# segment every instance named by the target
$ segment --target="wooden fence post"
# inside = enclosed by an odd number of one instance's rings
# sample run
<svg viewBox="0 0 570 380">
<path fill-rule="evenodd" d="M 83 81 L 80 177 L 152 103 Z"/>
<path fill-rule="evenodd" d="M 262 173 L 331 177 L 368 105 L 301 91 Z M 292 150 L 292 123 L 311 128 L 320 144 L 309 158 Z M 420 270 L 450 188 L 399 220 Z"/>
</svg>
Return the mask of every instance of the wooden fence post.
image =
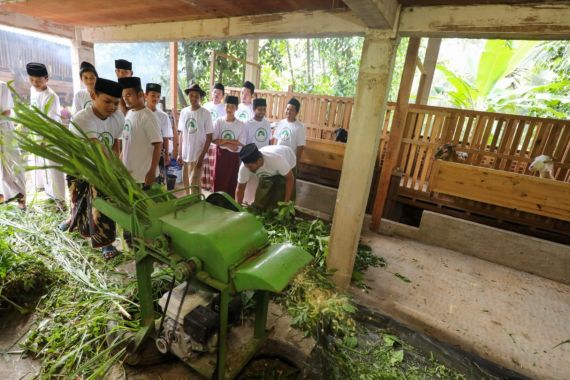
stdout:
<svg viewBox="0 0 570 380">
<path fill-rule="evenodd" d="M 372 218 L 371 229 L 376 231 L 379 227 L 390 185 L 390 181 L 393 171 L 397 164 L 402 140 L 402 136 L 408 111 L 410 94 L 415 72 L 416 64 L 421 38 L 415 37 L 411 37 L 409 41 L 398 97 L 385 155 L 378 184 L 377 191 L 375 198 Z"/>
</svg>

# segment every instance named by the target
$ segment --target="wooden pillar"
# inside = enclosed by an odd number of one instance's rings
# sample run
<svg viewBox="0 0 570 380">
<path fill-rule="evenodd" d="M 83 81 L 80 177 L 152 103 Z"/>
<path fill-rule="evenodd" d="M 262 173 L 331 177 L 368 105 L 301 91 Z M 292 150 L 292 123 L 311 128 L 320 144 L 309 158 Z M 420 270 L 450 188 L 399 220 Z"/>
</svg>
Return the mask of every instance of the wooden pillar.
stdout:
<svg viewBox="0 0 570 380">
<path fill-rule="evenodd" d="M 81 62 L 86 61 L 94 65 L 95 65 L 94 52 L 94 47 L 92 43 L 82 41 L 81 33 L 80 29 L 76 28 L 75 31 L 75 37 L 71 41 L 71 59 L 72 75 L 73 87 L 74 93 L 78 91 L 83 88 L 79 75 L 80 67 Z"/>
<path fill-rule="evenodd" d="M 248 39 L 247 42 L 247 56 L 246 61 L 258 64 L 259 48 L 259 39 Z M 260 82 L 260 68 L 254 65 L 246 64 L 245 73 L 245 80 L 251 81 L 258 89 Z"/>
<path fill-rule="evenodd" d="M 370 29 L 365 36 L 356 91 L 354 107 L 350 121 L 351 129 L 346 147 L 339 187 L 337 195 L 330 240 L 327 266 L 328 270 L 334 270 L 333 279 L 339 288 L 346 289 L 350 282 L 367 202 L 381 135 L 381 128 L 385 114 L 387 97 L 390 86 L 395 54 L 395 40 L 390 38 L 391 32 Z"/>
<path fill-rule="evenodd" d="M 395 110 L 380 176 L 374 203 L 371 227 L 372 231 L 378 229 L 383 212 L 389 189 L 391 176 L 398 163 L 399 153 L 402 139 L 402 135 L 406 120 L 409 102 L 419 48 L 421 39 L 418 37 L 411 37 L 409 41 L 406 57 Z"/>
<path fill-rule="evenodd" d="M 442 39 L 440 38 L 429 38 L 423 65 L 424 71 L 420 79 L 416 100 L 416 104 L 422 104 L 426 105 L 428 102 L 438 57 Z"/>
<path fill-rule="evenodd" d="M 176 41 L 174 42 L 170 42 L 169 46 L 170 52 L 170 84 L 171 110 L 173 121 L 173 153 L 178 153 L 178 146 L 179 142 L 177 137 L 178 135 L 177 131 L 178 117 L 178 58 L 178 45 Z"/>
</svg>

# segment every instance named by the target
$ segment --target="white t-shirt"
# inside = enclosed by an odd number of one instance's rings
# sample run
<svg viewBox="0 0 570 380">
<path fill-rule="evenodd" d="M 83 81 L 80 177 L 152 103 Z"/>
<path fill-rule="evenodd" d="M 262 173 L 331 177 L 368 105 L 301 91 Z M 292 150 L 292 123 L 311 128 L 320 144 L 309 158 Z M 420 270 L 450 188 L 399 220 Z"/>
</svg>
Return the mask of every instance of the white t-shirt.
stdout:
<svg viewBox="0 0 570 380">
<path fill-rule="evenodd" d="M 92 99 L 90 94 L 88 90 L 87 89 L 83 89 L 81 90 L 80 90 L 74 94 L 73 103 L 73 109 L 74 114 L 75 114 L 91 105 L 92 105 Z"/>
<path fill-rule="evenodd" d="M 279 121 L 274 132 L 274 136 L 277 140 L 277 145 L 285 145 L 291 147 L 295 153 L 298 146 L 304 146 L 306 142 L 305 128 L 301 122 L 297 121 L 291 123 L 286 120 L 288 119 L 284 119 Z"/>
<path fill-rule="evenodd" d="M 172 138 L 173 136 L 172 126 L 169 115 L 165 112 L 157 108 L 156 111 L 152 111 L 156 118 L 158 123 L 161 130 L 161 134 L 163 138 Z"/>
<path fill-rule="evenodd" d="M 269 122 L 266 118 L 263 118 L 262 121 L 257 121 L 254 117 L 245 123 L 245 127 L 247 132 L 247 144 L 251 143 L 255 143 L 258 148 L 261 148 L 265 146 L 269 145 L 269 140 L 271 136 L 271 126 Z"/>
<path fill-rule="evenodd" d="M 6 111 L 11 111 L 14 106 L 12 95 L 6 83 L 0 80 L 0 115 Z M 8 120 L 4 119 L 0 119 L 0 128 L 6 128 L 12 130 L 12 123 Z"/>
<path fill-rule="evenodd" d="M 244 104 L 245 103 L 240 103 L 237 110 L 235 114 L 235 117 L 245 123 L 249 120 L 254 117 L 253 102 L 248 105 Z"/>
<path fill-rule="evenodd" d="M 123 150 L 122 154 L 123 162 L 137 183 L 143 183 L 152 163 L 152 159 L 154 148 L 153 143 L 162 142 L 162 135 L 157 120 L 152 111 L 145 107 L 137 111 L 130 109 L 125 118 L 125 123 L 123 133 Z"/>
<path fill-rule="evenodd" d="M 220 139 L 238 140 L 240 142 L 245 145 L 247 141 L 247 135 L 244 123 L 237 118 L 230 122 L 226 121 L 225 117 L 219 117 L 214 123 L 214 129 L 213 140 Z M 234 152 L 227 147 L 219 146 L 219 148 L 228 150 Z M 242 149 L 239 147 L 235 152 L 238 152 Z"/>
<path fill-rule="evenodd" d="M 61 119 L 59 114 L 60 104 L 59 96 L 49 87 L 42 91 L 38 91 L 33 87 L 31 87 L 30 92 L 30 104 L 39 108 L 40 110 L 45 111 L 45 108 L 50 100 L 53 98 L 50 109 L 46 112 L 49 117 L 61 123 Z"/>
<path fill-rule="evenodd" d="M 203 150 L 207 135 L 213 133 L 213 126 L 210 112 L 202 106 L 193 112 L 190 106 L 183 109 L 181 112 L 178 125 L 178 129 L 181 133 L 180 147 L 182 160 L 187 163 L 193 162 L 197 162 Z"/>
<path fill-rule="evenodd" d="M 88 138 L 96 138 L 103 143 L 108 143 L 110 148 L 112 148 L 116 140 L 122 138 L 123 130 L 125 123 L 125 118 L 120 110 L 115 111 L 112 115 L 103 120 L 96 116 L 91 105 L 88 107 L 80 111 L 73 116 L 72 121 L 87 134 Z M 77 129 L 73 124 L 70 124 L 70 131 L 77 135 L 81 135 Z"/>
<path fill-rule="evenodd" d="M 211 113 L 212 121 L 213 123 L 217 118 L 226 116 L 225 105 L 224 103 L 216 104 L 212 102 L 208 102 L 202 106 Z"/>
<path fill-rule="evenodd" d="M 247 183 L 253 176 L 262 177 L 269 177 L 277 175 L 285 176 L 287 174 L 296 166 L 296 156 L 294 151 L 289 147 L 281 145 L 269 145 L 259 149 L 259 150 L 263 156 L 264 162 L 262 166 L 254 173 L 251 171 L 242 163 L 238 173 L 238 183 L 243 184 Z"/>
</svg>

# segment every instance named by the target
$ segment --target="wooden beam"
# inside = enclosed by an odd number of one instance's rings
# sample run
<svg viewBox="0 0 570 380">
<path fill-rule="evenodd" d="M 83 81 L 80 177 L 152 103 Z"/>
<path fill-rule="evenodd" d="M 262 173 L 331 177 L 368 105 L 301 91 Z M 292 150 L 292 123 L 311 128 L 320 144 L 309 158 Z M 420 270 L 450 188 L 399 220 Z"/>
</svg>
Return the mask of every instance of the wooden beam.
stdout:
<svg viewBox="0 0 570 380">
<path fill-rule="evenodd" d="M 418 88 L 416 99 L 416 104 L 427 104 L 428 102 L 438 57 L 442 39 L 440 38 L 429 38 L 423 64 L 423 69 Z"/>
<path fill-rule="evenodd" d="M 386 109 L 386 103 L 390 86 L 395 54 L 395 41 L 390 38 L 391 32 L 369 31 L 364 40 L 354 106 L 350 121 L 351 127 L 342 168 L 342 173 L 338 190 L 329 246 L 329 253 L 327 261 L 327 269 L 334 270 L 333 279 L 342 290 L 349 286 L 360 236 L 380 139 L 382 125 Z"/>
<path fill-rule="evenodd" d="M 79 76 L 80 66 L 81 62 L 86 61 L 94 65 L 95 65 L 94 48 L 93 44 L 84 42 L 80 38 L 81 35 L 78 29 L 75 34 L 77 37 L 71 40 L 71 50 L 70 48 L 73 88 L 74 92 L 79 91 L 82 87 L 81 80 Z"/>
<path fill-rule="evenodd" d="M 75 29 L 73 26 L 63 25 L 39 19 L 26 15 L 9 12 L 0 11 L 0 25 L 4 25 L 19 28 L 66 38 L 73 39 L 75 38 Z"/>
<path fill-rule="evenodd" d="M 377 192 L 375 198 L 372 218 L 371 229 L 377 230 L 380 224 L 390 185 L 390 180 L 398 162 L 399 154 L 404 126 L 406 120 L 412 86 L 416 67 L 416 63 L 421 39 L 413 36 L 409 41 L 406 57 L 395 110 L 380 176 L 378 181 Z"/>
<path fill-rule="evenodd" d="M 399 32 L 401 36 L 407 36 L 456 38 L 460 37 L 471 38 L 534 39 L 570 39 L 570 4 L 566 2 L 552 2 L 544 4 L 531 3 L 519 4 L 495 4 L 464 6 L 445 6 L 403 7 L 400 16 Z"/>
<path fill-rule="evenodd" d="M 245 70 L 245 80 L 251 81 L 258 89 L 260 84 L 260 74 L 261 68 L 258 63 L 259 49 L 259 39 L 248 39 L 247 42 L 247 54 Z M 250 64 L 246 63 L 249 62 Z"/>
<path fill-rule="evenodd" d="M 171 110 L 173 121 L 173 153 L 177 154 L 179 146 L 177 127 L 178 121 L 178 44 L 175 40 L 175 42 L 170 42 L 169 47 L 170 55 L 170 84 Z"/>
<path fill-rule="evenodd" d="M 366 24 L 369 28 L 392 28 L 396 21 L 399 10 L 399 6 L 397 0 L 344 0 L 343 2 L 351 9 L 354 14 Z"/>
<path fill-rule="evenodd" d="M 83 29 L 83 39 L 92 42 L 127 42 L 150 41 L 195 40 L 208 40 L 258 38 L 275 38 L 343 36 L 364 35 L 367 27 L 349 11 L 303 11 L 305 12 L 282 13 L 256 16 L 238 17 L 172 22 L 89 28 Z"/>
</svg>

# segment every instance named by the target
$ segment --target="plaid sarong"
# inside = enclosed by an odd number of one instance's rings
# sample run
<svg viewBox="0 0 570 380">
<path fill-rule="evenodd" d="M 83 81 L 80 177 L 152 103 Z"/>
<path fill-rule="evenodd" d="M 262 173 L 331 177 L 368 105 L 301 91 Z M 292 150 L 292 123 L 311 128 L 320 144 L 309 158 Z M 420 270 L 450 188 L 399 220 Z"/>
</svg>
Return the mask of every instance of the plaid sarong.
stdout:
<svg viewBox="0 0 570 380">
<path fill-rule="evenodd" d="M 204 158 L 201 180 L 201 189 L 208 191 L 213 191 L 214 176 L 215 172 L 216 154 L 216 145 L 211 143 L 206 155 Z"/>
</svg>

